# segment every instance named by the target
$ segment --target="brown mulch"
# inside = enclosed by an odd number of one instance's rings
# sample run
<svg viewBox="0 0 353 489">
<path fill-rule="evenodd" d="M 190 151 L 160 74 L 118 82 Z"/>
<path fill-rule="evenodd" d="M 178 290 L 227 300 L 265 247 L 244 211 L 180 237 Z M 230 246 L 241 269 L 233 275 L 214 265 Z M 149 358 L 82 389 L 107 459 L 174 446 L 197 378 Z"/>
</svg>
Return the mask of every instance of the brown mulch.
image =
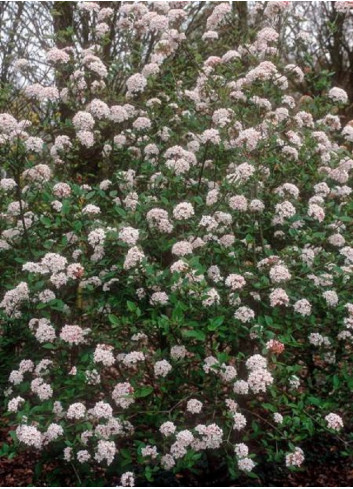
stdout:
<svg viewBox="0 0 353 489">
<path fill-rule="evenodd" d="M 351 472 L 346 474 L 338 469 L 325 474 L 324 472 L 325 468 L 322 468 L 314 472 L 318 475 L 308 474 L 308 478 L 300 477 L 293 480 L 289 479 L 288 486 L 303 487 L 352 487 L 353 483 L 353 471 L 349 471 Z"/>
<path fill-rule="evenodd" d="M 33 460 L 33 454 L 24 454 L 14 458 L 10 460 L 5 458 L 4 457 L 0 458 L 0 486 L 3 487 L 13 486 L 20 487 L 28 486 L 33 483 L 35 460 Z"/>
<path fill-rule="evenodd" d="M 353 487 L 353 469 L 344 465 L 344 461 L 341 466 L 327 466 L 317 465 L 317 466 L 303 469 L 303 471 L 289 474 L 280 486 L 301 487 Z"/>
<path fill-rule="evenodd" d="M 6 456 L 0 457 L 0 487 L 10 487 L 8 486 L 22 487 L 34 485 L 34 472 L 36 464 L 39 460 L 39 456 L 34 453 L 24 452 L 11 459 Z M 3 443 L 5 443 L 10 446 L 13 442 L 9 433 L 11 427 L 6 426 L 6 423 L 3 423 L 4 419 L 0 418 L 0 449 Z M 52 463 L 50 466 L 44 466 L 43 470 L 48 471 L 53 469 Z"/>
<path fill-rule="evenodd" d="M 321 464 L 312 464 L 308 463 L 307 467 L 303 467 L 300 471 L 291 473 L 286 470 L 280 473 L 263 473 L 261 479 L 251 479 L 244 477 L 236 483 L 232 481 L 226 482 L 220 474 L 212 473 L 198 480 L 195 475 L 179 474 L 176 479 L 172 478 L 159 483 L 156 480 L 156 485 L 163 485 L 189 487 L 205 486 L 240 487 L 252 486 L 263 487 L 311 487 L 315 486 L 324 487 L 353 487 L 353 460 L 341 460 L 332 452 L 332 457 Z M 34 472 L 39 461 L 39 454 L 23 452 L 10 459 L 6 457 L 0 457 L 0 487 L 26 487 L 36 485 L 46 486 L 46 474 L 56 471 L 62 485 L 75 485 L 74 480 L 70 481 L 58 461 L 43 464 L 40 468 L 40 474 Z M 9 429 L 0 426 L 0 448 L 3 441 L 11 446 L 12 440 L 8 433 Z M 109 485 L 116 486 L 118 482 L 118 478 L 114 477 Z M 315 453 L 315 459 L 320 460 L 319 453 Z M 315 447 L 313 446 L 311 451 L 316 452 Z M 97 472 L 97 476 L 104 475 Z M 42 478 L 38 481 L 38 475 Z"/>
<path fill-rule="evenodd" d="M 353 487 L 353 469 L 342 463 L 342 466 L 321 466 L 311 467 L 299 472 L 288 474 L 286 479 L 282 480 L 277 480 L 265 485 L 269 487 L 273 486 L 278 487 L 288 486 L 293 487 L 311 487 L 315 486 L 324 487 Z M 3 457 L 0 460 L 0 487 L 7 487 L 11 486 L 20 487 L 27 487 L 34 484 L 34 468 L 38 458 L 32 454 L 24 453 L 10 460 Z M 43 474 L 54 469 L 55 464 L 43 465 Z M 241 487 L 254 484 L 248 480 L 246 484 L 237 485 L 231 482 L 228 487 Z M 180 479 L 181 485 L 184 485 Z M 257 485 L 255 481 L 254 485 Z"/>
</svg>

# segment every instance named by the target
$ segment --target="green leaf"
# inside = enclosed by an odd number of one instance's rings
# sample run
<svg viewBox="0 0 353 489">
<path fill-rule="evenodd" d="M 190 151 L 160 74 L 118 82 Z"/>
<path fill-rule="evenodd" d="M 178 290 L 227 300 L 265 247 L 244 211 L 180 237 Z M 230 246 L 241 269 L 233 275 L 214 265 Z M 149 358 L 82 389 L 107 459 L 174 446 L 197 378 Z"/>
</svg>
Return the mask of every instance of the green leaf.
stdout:
<svg viewBox="0 0 353 489">
<path fill-rule="evenodd" d="M 123 467 L 128 465 L 132 463 L 132 460 L 130 452 L 128 449 L 127 449 L 124 448 L 119 451 L 119 455 L 121 455 L 123 459 L 121 462 L 121 466 Z"/>
<path fill-rule="evenodd" d="M 141 398 L 149 396 L 153 391 L 154 390 L 152 386 L 144 386 L 146 387 L 139 388 L 135 390 L 134 397 L 137 398 Z"/>
<path fill-rule="evenodd" d="M 135 303 L 131 302 L 132 301 L 127 301 L 127 307 L 130 312 L 134 312 L 136 311 L 136 307 Z"/>
<path fill-rule="evenodd" d="M 120 207 L 116 206 L 114 207 L 114 211 L 122 217 L 125 218 L 126 216 L 126 211 Z"/>
<path fill-rule="evenodd" d="M 340 381 L 338 376 L 336 375 L 334 375 L 333 378 L 333 386 L 336 390 L 340 385 Z"/>
<path fill-rule="evenodd" d="M 308 399 L 309 403 L 316 406 L 320 406 L 322 404 L 322 400 L 313 396 L 309 396 Z"/>
<path fill-rule="evenodd" d="M 70 213 L 71 209 L 70 201 L 69 200 L 65 200 L 64 199 L 63 204 L 61 211 L 63 215 L 66 215 Z M 74 226 L 75 228 L 75 225 Z"/>
<path fill-rule="evenodd" d="M 51 221 L 48 217 L 42 216 L 41 218 L 40 216 L 40 221 L 43 225 L 47 227 L 51 226 L 52 222 Z"/>
<path fill-rule="evenodd" d="M 110 322 L 113 326 L 118 326 L 119 324 L 119 319 L 114 314 L 110 314 L 109 313 L 108 318 Z"/>
<path fill-rule="evenodd" d="M 273 325 L 273 319 L 270 317 L 268 316 L 263 317 L 265 318 L 265 321 L 266 325 L 271 326 Z"/>
<path fill-rule="evenodd" d="M 208 326 L 208 330 L 210 331 L 214 331 L 216 330 L 223 324 L 224 320 L 224 316 L 220 316 L 210 320 L 210 324 Z"/>
<path fill-rule="evenodd" d="M 172 319 L 175 323 L 176 322 L 182 323 L 184 319 L 183 308 L 183 307 L 182 303 L 178 302 L 174 308 L 172 312 Z"/>
<path fill-rule="evenodd" d="M 275 408 L 276 407 L 268 403 L 264 403 L 262 404 L 263 408 L 264 408 L 272 412 L 276 412 L 278 410 Z"/>
<path fill-rule="evenodd" d="M 200 341 L 205 341 L 206 337 L 205 333 L 199 330 L 187 330 L 182 332 L 183 336 L 187 338 L 194 338 Z"/>
<path fill-rule="evenodd" d="M 121 448 L 119 452 L 121 456 L 125 459 L 130 459 L 131 461 L 131 456 L 130 451 L 126 448 Z"/>
<path fill-rule="evenodd" d="M 11 439 L 15 441 L 17 439 L 16 434 L 16 432 L 11 430 L 12 431 L 8 431 L 10 432 L 8 433 L 11 438 Z"/>
<path fill-rule="evenodd" d="M 352 217 L 346 216 L 341 216 L 336 218 L 343 222 L 352 222 Z"/>
<path fill-rule="evenodd" d="M 81 231 L 82 227 L 82 222 L 80 221 L 75 221 L 73 224 L 73 226 L 76 232 L 77 230 L 77 232 Z"/>
<path fill-rule="evenodd" d="M 6 455 L 8 453 L 9 449 L 9 445 L 7 443 L 3 443 L 0 449 L 0 456 Z"/>
</svg>

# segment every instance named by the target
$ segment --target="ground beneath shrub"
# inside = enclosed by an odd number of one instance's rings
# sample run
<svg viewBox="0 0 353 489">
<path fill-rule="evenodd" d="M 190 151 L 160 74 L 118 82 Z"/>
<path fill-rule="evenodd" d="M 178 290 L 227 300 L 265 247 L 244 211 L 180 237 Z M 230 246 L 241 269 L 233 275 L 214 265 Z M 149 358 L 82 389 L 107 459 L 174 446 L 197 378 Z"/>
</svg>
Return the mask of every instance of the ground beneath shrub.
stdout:
<svg viewBox="0 0 353 489">
<path fill-rule="evenodd" d="M 286 470 L 261 471 L 261 466 L 257 466 L 261 473 L 259 479 L 240 478 L 236 483 L 225 479 L 225 469 L 220 469 L 211 473 L 203 473 L 199 478 L 190 473 L 180 474 L 175 477 L 168 473 L 159 480 L 150 485 L 177 487 L 219 486 L 224 487 L 245 487 L 249 486 L 266 487 L 281 487 L 285 486 L 296 487 L 310 487 L 314 486 L 325 487 L 353 487 L 353 460 L 339 460 L 333 451 L 332 457 L 326 458 L 325 463 L 309 463 L 298 472 L 290 473 Z M 11 459 L 0 457 L 0 487 L 13 486 L 17 487 L 40 486 L 48 486 L 46 479 L 46 474 L 55 472 L 58 484 L 66 486 L 71 485 L 77 485 L 73 478 L 68 479 L 67 474 L 57 461 L 44 464 L 40 467 L 40 475 L 38 471 L 38 465 L 39 457 L 33 453 L 22 453 Z M 8 430 L 0 428 L 0 448 L 3 441 L 11 445 L 11 439 L 8 435 Z M 115 477 L 104 486 L 116 487 L 119 483 L 119 478 Z M 317 445 L 313 444 L 311 453 L 315 453 L 318 449 Z M 319 460 L 319 452 L 314 456 Z M 96 476 L 102 479 L 103 473 Z"/>
<path fill-rule="evenodd" d="M 327 465 L 304 468 L 303 471 L 288 475 L 281 480 L 276 479 L 267 481 L 267 486 L 284 487 L 282 486 L 301 487 L 310 487 L 314 486 L 325 487 L 351 487 L 353 484 L 353 468 L 347 467 L 346 462 L 342 462 L 342 465 L 337 465 L 333 467 Z M 32 454 L 22 454 L 10 460 L 3 458 L 0 459 L 0 487 L 6 487 L 11 486 L 22 487 L 45 484 L 45 481 L 38 480 L 35 474 L 35 466 L 37 461 Z M 194 487 L 206 485 L 210 487 L 214 486 L 233 487 L 242 487 L 258 485 L 257 481 L 245 478 L 237 483 L 231 482 L 228 484 L 223 480 L 205 481 L 188 478 L 182 476 L 174 481 L 170 481 L 170 486 L 181 486 Z M 59 466 L 56 463 L 44 465 L 42 470 L 44 474 L 50 472 Z M 119 481 L 114 481 L 114 487 Z"/>
</svg>

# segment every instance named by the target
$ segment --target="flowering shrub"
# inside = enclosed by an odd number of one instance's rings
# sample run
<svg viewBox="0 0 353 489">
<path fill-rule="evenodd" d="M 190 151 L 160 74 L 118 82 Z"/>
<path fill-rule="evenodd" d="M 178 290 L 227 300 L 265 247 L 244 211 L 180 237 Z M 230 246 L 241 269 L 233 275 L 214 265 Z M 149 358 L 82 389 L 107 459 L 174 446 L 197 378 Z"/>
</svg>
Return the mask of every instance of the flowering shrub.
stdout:
<svg viewBox="0 0 353 489">
<path fill-rule="evenodd" d="M 186 14 L 181 2 L 121 4 L 118 25 L 127 40 L 131 34 L 153 34 L 158 40 L 140 72 L 125 64 L 123 88 L 118 91 L 114 82 L 120 67 L 104 64 L 103 53 L 112 19 L 111 9 L 89 2 L 77 5 L 89 15 L 93 44 L 82 52 L 54 47 L 46 59 L 66 79 L 66 87 L 27 85 L 23 92 L 41 114 L 37 121 L 22 120 L 9 113 L 0 114 L 1 200 L 0 262 L 2 273 L 1 323 L 3 351 L 10 355 L 4 404 L 13 431 L 14 447 L 4 444 L 3 455 L 26 449 L 64 461 L 84 483 L 99 465 L 120 478 L 122 486 L 146 483 L 165 471 L 175 473 L 218 465 L 225 466 L 232 480 L 244 473 L 254 476 L 258 465 L 275 464 L 292 469 L 306 464 L 305 444 L 315 436 L 331 435 L 349 455 L 351 414 L 353 315 L 352 288 L 353 259 L 351 179 L 352 123 L 342 127 L 337 111 L 348 100 L 345 92 L 336 86 L 319 100 L 298 96 L 295 88 L 305 77 L 299 66 L 282 64 L 276 45 L 280 35 L 270 25 L 289 2 L 268 2 L 264 14 L 269 26 L 257 31 L 252 42 L 228 51 L 217 36 L 233 17 L 229 3 L 216 3 L 206 20 L 200 43 L 188 42 Z M 173 71 L 178 56 L 185 56 L 185 70 Z M 62 121 L 62 107 L 72 116 Z"/>
</svg>

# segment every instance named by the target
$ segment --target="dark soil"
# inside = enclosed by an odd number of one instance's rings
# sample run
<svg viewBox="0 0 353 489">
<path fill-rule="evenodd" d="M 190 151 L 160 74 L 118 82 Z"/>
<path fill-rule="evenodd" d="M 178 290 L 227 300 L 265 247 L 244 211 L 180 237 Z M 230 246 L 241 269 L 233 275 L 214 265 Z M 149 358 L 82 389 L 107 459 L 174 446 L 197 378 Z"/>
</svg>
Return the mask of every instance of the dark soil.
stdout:
<svg viewBox="0 0 353 489">
<path fill-rule="evenodd" d="M 264 487 L 311 487 L 315 486 L 324 487 L 353 487 L 353 460 L 342 460 L 334 446 L 328 448 L 331 453 L 327 454 L 322 450 L 323 444 L 314 443 L 311 448 L 306 446 L 306 452 L 312 455 L 306 459 L 306 465 L 301 469 L 295 472 L 290 472 L 284 468 L 274 467 L 272 472 L 268 467 L 257 466 L 258 479 L 244 477 L 235 482 L 226 479 L 226 468 L 221 468 L 215 471 L 200 473 L 198 477 L 191 473 L 178 474 L 176 477 L 169 473 L 162 474 L 150 485 L 157 486 L 182 487 L 217 487 L 245 487 L 249 486 Z M 40 464 L 38 454 L 25 452 L 10 459 L 0 456 L 0 487 L 6 487 L 51 486 L 49 481 L 56 480 L 54 485 L 73 486 L 81 485 L 75 481 L 73 472 L 56 460 L 46 463 Z M 104 469 L 97 476 L 97 486 L 115 487 L 120 484 L 117 476 L 106 478 L 110 481 L 104 485 Z M 11 445 L 11 439 L 8 435 L 8 430 L 0 428 L 0 447 L 2 441 Z M 47 474 L 52 474 L 48 481 Z"/>
<path fill-rule="evenodd" d="M 323 466 L 308 467 L 299 472 L 287 474 L 286 478 L 269 480 L 260 482 L 255 479 L 249 479 L 239 480 L 238 483 L 215 480 L 202 481 L 192 480 L 193 477 L 187 478 L 182 476 L 168 482 L 171 487 L 191 487 L 203 486 L 240 487 L 252 486 L 265 487 L 281 487 L 285 486 L 296 487 L 311 487 L 315 486 L 324 487 L 352 487 L 353 483 L 353 468 L 347 467 L 346 462 L 342 462 L 342 465 L 331 466 L 327 465 Z M 33 454 L 22 454 L 10 460 L 3 458 L 0 459 L 0 486 L 3 487 L 13 486 L 18 487 L 27 487 L 33 485 L 46 485 L 45 480 L 39 480 L 35 475 L 35 466 L 38 460 L 34 459 Z M 59 467 L 57 463 L 43 465 L 43 474 L 50 472 Z M 162 485 L 165 485 L 168 481 L 164 480 Z M 72 480 L 69 485 L 75 484 Z"/>
</svg>

